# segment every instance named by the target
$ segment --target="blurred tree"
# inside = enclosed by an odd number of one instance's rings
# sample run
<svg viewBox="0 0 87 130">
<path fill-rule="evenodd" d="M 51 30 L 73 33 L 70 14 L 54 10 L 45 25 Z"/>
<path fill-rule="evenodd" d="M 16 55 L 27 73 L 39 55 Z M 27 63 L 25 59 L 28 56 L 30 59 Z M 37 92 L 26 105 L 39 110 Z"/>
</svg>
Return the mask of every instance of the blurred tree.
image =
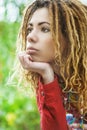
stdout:
<svg viewBox="0 0 87 130">
<path fill-rule="evenodd" d="M 28 0 L 0 0 L 0 14 L 2 13 L 1 10 L 2 7 L 4 10 L 3 12 L 4 18 L 0 23 L 0 130 L 40 130 L 39 125 L 40 120 L 35 98 L 30 98 L 30 95 L 27 96 L 23 90 L 22 92 L 21 88 L 13 87 L 11 85 L 7 86 L 6 83 L 9 73 L 11 70 L 13 66 L 15 56 L 16 44 L 16 40 L 18 32 L 20 25 L 21 22 L 20 22 L 22 15 L 23 10 Z"/>
<path fill-rule="evenodd" d="M 3 0 L 5 1 L 2 0 L 2 4 L 1 5 L 4 9 L 5 10 L 3 16 L 4 14 L 4 20 L 9 22 L 12 21 L 10 22 L 20 21 L 23 13 L 23 10 L 26 4 L 32 1 L 33 0 Z"/>
</svg>

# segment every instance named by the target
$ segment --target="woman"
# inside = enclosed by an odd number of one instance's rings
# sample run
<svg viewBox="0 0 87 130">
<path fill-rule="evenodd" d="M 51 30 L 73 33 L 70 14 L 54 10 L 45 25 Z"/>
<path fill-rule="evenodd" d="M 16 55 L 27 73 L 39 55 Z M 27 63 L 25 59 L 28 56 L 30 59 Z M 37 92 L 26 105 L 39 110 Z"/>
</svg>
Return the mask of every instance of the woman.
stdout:
<svg viewBox="0 0 87 130">
<path fill-rule="evenodd" d="M 87 90 L 87 38 L 87 11 L 85 6 L 78 1 L 72 0 L 35 0 L 32 4 L 27 6 L 25 10 L 23 20 L 19 34 L 17 47 L 17 51 L 19 54 L 19 58 L 20 62 L 19 69 L 17 68 L 19 74 L 19 80 L 22 79 L 22 80 L 27 79 L 28 84 L 32 83 L 32 87 L 36 91 L 38 107 L 40 112 L 41 118 L 41 130 L 64 130 L 81 129 L 87 130 L 87 98 L 86 94 Z M 66 119 L 67 114 L 74 116 L 70 122 L 71 117 Z"/>
</svg>

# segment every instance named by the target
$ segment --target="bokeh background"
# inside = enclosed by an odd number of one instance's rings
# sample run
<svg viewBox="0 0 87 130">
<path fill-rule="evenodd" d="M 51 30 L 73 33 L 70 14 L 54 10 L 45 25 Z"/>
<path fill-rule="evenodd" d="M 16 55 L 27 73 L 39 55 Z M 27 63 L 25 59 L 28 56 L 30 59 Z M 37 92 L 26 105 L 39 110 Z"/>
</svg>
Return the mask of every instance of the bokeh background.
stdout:
<svg viewBox="0 0 87 130">
<path fill-rule="evenodd" d="M 21 91 L 20 87 L 19 90 L 16 86 L 6 85 L 8 79 L 9 73 L 11 70 L 12 69 L 15 57 L 16 44 L 16 40 L 20 25 L 21 21 L 22 13 L 23 15 L 23 10 L 29 0 L 0 0 L 0 130 L 37 130 L 41 129 L 39 127 L 40 118 L 39 120 L 39 114 L 35 98 L 23 91 Z"/>
<path fill-rule="evenodd" d="M 27 94 L 16 87 L 10 85 L 6 85 L 7 79 L 8 81 L 9 72 L 10 72 L 14 62 L 16 46 L 16 40 L 18 32 L 20 25 L 24 7 L 25 7 L 27 3 L 32 2 L 32 0 L 0 0 L 0 130 L 40 130 L 40 124 L 39 126 L 40 119 L 38 110 L 36 102 L 35 97 L 31 97 L 31 94 Z M 87 0 L 80 0 L 85 4 L 87 4 Z"/>
</svg>

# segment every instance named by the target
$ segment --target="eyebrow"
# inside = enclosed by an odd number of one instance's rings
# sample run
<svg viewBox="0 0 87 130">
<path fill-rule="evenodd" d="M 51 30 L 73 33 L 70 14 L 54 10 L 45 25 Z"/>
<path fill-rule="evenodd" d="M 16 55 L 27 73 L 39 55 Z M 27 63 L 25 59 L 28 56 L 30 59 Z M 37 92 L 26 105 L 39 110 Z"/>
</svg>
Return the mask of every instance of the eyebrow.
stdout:
<svg viewBox="0 0 87 130">
<path fill-rule="evenodd" d="M 47 24 L 50 25 L 50 23 L 46 22 L 39 22 L 38 24 L 39 26 L 43 24 Z M 33 23 L 29 23 L 30 26 L 33 26 Z"/>
</svg>

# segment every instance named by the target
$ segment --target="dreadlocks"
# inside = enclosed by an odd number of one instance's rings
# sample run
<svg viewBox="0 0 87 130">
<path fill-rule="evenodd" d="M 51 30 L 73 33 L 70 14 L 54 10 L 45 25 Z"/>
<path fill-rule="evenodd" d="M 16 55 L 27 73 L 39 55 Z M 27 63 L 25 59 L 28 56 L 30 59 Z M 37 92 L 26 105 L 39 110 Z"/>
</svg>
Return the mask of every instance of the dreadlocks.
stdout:
<svg viewBox="0 0 87 130">
<path fill-rule="evenodd" d="M 72 103 L 75 108 L 76 106 L 80 113 L 86 115 L 87 113 L 87 35 L 87 8 L 81 3 L 77 0 L 37 0 L 32 3 L 32 4 L 27 6 L 24 12 L 24 16 L 23 19 L 18 38 L 17 51 L 17 52 L 26 50 L 26 43 L 27 29 L 28 23 L 31 18 L 33 14 L 36 10 L 44 7 L 49 9 L 48 10 L 50 15 L 51 27 L 52 35 L 54 40 L 55 50 L 55 55 L 54 66 L 56 66 L 55 71 L 56 74 L 60 77 L 59 80 L 61 84 L 63 93 L 67 93 L 70 92 L 76 94 L 74 97 L 74 95 L 70 95 L 71 100 L 72 98 Z M 16 69 L 21 70 L 20 72 L 21 76 L 19 77 L 23 76 L 23 79 L 26 78 L 28 83 L 30 82 L 33 84 L 32 86 L 34 89 L 38 81 L 39 75 L 29 71 L 27 72 L 26 72 L 19 66 L 20 69 L 16 68 Z M 61 30 L 63 36 L 66 41 L 65 45 L 62 44 L 65 44 L 61 42 L 59 36 L 59 30 Z M 57 69 L 60 68 L 60 72 L 58 73 L 57 74 Z M 77 94 L 78 96 L 77 101 L 75 101 L 76 99 L 75 97 Z M 63 45 L 64 47 L 63 51 L 61 51 L 61 48 Z M 62 78 L 62 82 L 60 81 Z M 83 113 L 82 111 L 83 109 Z"/>
</svg>

